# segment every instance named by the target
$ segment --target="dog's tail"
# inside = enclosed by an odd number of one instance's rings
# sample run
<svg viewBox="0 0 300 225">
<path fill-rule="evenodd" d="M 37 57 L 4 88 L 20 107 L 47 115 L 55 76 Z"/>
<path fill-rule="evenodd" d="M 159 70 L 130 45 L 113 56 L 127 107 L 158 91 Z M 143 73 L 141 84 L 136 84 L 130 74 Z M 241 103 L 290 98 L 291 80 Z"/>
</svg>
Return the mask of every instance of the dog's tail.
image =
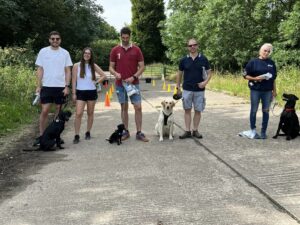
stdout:
<svg viewBox="0 0 300 225">
<path fill-rule="evenodd" d="M 107 141 L 111 144 L 112 144 L 112 140 L 110 139 L 104 139 Z"/>
</svg>

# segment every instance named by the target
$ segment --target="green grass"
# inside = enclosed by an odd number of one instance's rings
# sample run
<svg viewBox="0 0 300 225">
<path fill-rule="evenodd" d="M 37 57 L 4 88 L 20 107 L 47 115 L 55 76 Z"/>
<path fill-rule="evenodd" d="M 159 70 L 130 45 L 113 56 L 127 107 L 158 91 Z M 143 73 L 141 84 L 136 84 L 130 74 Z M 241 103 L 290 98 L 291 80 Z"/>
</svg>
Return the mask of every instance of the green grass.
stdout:
<svg viewBox="0 0 300 225">
<path fill-rule="evenodd" d="M 30 123 L 33 119 L 37 117 L 38 113 L 38 107 L 31 106 L 32 101 L 35 88 L 35 82 L 36 78 L 33 69 L 22 66 L 7 66 L 0 68 L 1 79 L 0 80 L 0 136 L 12 132 L 19 127 L 24 124 Z"/>
<path fill-rule="evenodd" d="M 13 102 L 9 99 L 1 99 L 0 102 L 0 136 L 2 136 L 11 132 L 12 132 L 18 128 L 25 124 L 31 123 L 33 120 L 37 118 L 38 113 L 38 109 L 37 107 L 33 107 L 29 104 L 26 102 L 20 103 L 22 102 Z"/>
<path fill-rule="evenodd" d="M 250 92 L 247 84 L 247 80 L 244 79 L 241 74 L 231 74 L 229 73 L 225 74 L 221 74 L 217 72 L 214 72 L 213 76 L 208 85 L 208 89 L 225 92 L 231 95 L 243 97 L 249 100 L 249 96 Z M 276 98 L 281 106 L 285 104 L 284 103 L 281 98 L 283 93 L 291 93 L 296 95 L 300 98 L 300 73 L 298 68 L 293 67 L 289 68 L 279 69 L 276 81 L 277 89 L 277 98 Z M 300 110 L 300 102 L 296 107 Z"/>
</svg>

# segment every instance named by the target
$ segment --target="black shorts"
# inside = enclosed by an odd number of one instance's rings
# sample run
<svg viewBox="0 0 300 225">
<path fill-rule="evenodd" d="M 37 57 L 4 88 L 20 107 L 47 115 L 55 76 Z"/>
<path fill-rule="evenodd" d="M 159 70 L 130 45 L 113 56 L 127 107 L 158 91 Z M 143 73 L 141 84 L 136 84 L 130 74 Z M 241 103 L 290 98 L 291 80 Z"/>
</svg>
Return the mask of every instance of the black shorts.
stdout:
<svg viewBox="0 0 300 225">
<path fill-rule="evenodd" d="M 40 93 L 40 98 L 41 104 L 54 103 L 58 105 L 60 105 L 66 103 L 66 98 L 63 93 L 64 87 L 45 87 L 43 86 Z"/>
<path fill-rule="evenodd" d="M 77 100 L 86 101 L 93 101 L 97 100 L 98 97 L 96 89 L 94 90 L 76 90 L 76 98 Z"/>
</svg>

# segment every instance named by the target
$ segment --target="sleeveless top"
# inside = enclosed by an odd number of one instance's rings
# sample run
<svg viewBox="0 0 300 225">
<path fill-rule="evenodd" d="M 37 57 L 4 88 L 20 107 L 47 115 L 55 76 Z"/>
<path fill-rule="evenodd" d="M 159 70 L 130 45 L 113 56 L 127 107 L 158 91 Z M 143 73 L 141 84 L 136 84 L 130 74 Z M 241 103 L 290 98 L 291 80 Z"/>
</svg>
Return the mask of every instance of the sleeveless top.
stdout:
<svg viewBox="0 0 300 225">
<path fill-rule="evenodd" d="M 80 62 L 78 65 L 77 82 L 76 89 L 79 90 L 96 90 L 95 82 L 92 79 L 92 77 L 91 68 L 89 64 L 85 64 L 85 73 L 84 78 L 81 78 L 80 75 Z"/>
</svg>

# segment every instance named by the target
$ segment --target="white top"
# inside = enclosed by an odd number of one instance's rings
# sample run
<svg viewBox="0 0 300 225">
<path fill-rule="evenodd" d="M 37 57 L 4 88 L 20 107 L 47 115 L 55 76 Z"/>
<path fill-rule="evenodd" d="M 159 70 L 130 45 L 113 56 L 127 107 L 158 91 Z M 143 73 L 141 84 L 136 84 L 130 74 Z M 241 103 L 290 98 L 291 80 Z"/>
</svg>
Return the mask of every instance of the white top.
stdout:
<svg viewBox="0 0 300 225">
<path fill-rule="evenodd" d="M 51 49 L 50 45 L 49 47 L 42 48 L 38 54 L 35 64 L 38 66 L 42 67 L 44 72 L 43 75 L 42 81 L 42 85 L 48 87 L 65 87 L 66 83 L 65 82 L 65 68 L 73 65 L 71 59 L 70 55 L 68 51 L 60 47 L 56 50 Z"/>
<path fill-rule="evenodd" d="M 84 78 L 81 78 L 80 75 L 80 63 L 78 63 L 77 81 L 76 88 L 78 90 L 95 90 L 96 88 L 95 83 L 96 82 L 92 80 L 92 77 L 91 68 L 89 64 L 85 64 L 85 73 Z"/>
</svg>

